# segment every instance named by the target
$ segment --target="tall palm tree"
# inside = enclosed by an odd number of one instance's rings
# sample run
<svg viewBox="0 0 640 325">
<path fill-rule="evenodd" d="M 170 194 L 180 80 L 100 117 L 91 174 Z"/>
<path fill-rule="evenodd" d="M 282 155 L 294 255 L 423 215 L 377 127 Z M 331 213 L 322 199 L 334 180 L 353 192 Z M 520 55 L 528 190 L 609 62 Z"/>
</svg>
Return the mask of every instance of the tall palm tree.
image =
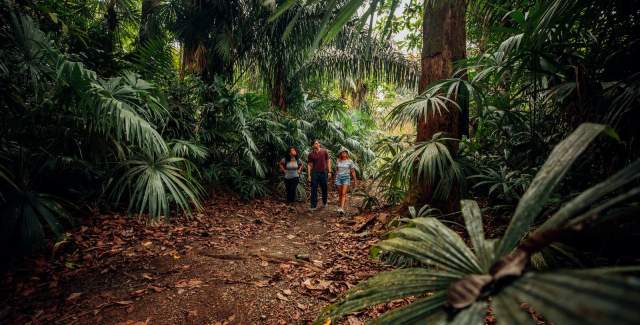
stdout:
<svg viewBox="0 0 640 325">
<path fill-rule="evenodd" d="M 415 73 L 415 65 L 390 47 L 388 42 L 364 42 L 363 35 L 352 26 L 353 22 L 336 30 L 334 40 L 321 45 L 315 44 L 317 26 L 322 24 L 326 19 L 327 8 L 321 4 L 303 5 L 290 1 L 279 1 L 281 6 L 291 3 L 290 9 L 275 15 L 279 7 L 272 7 L 258 0 L 243 0 L 221 1 L 216 0 L 190 1 L 167 0 L 157 4 L 152 0 L 148 0 L 149 4 L 144 7 L 153 7 L 152 15 L 159 23 L 149 22 L 145 13 L 146 25 L 163 24 L 170 29 L 182 46 L 181 72 L 193 72 L 201 75 L 205 81 L 211 81 L 216 75 L 227 79 L 248 77 L 259 82 L 271 95 L 272 106 L 285 110 L 294 101 L 293 95 L 305 80 L 317 79 L 320 74 L 327 79 L 342 78 L 349 76 L 356 78 L 374 76 L 413 87 L 418 82 Z M 259 73 L 251 74 L 257 68 Z"/>
</svg>

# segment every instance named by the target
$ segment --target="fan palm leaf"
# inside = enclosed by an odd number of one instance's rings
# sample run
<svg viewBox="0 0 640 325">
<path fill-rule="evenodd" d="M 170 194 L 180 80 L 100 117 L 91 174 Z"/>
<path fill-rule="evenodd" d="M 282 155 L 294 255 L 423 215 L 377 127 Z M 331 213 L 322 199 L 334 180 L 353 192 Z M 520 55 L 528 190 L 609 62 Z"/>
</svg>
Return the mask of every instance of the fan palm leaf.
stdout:
<svg viewBox="0 0 640 325">
<path fill-rule="evenodd" d="M 424 280 L 426 289 L 420 293 L 418 280 L 412 277 L 403 288 L 403 272 L 416 272 L 411 269 L 396 271 L 377 276 L 349 291 L 334 305 L 328 306 L 316 321 L 339 318 L 343 315 L 383 302 L 379 292 L 384 291 L 387 284 L 398 290 L 398 296 L 428 296 L 402 308 L 385 314 L 373 322 L 388 324 L 422 323 L 449 324 L 483 324 L 489 303 L 500 324 L 531 324 L 530 316 L 520 307 L 519 302 L 528 303 L 551 322 L 562 324 L 634 324 L 640 321 L 640 311 L 637 307 L 637 301 L 640 297 L 640 279 L 619 274 L 638 270 L 640 267 L 578 270 L 557 270 L 546 272 L 525 272 L 524 268 L 532 254 L 551 244 L 560 234 L 583 224 L 587 219 L 581 215 L 585 208 L 596 204 L 595 210 L 600 211 L 609 208 L 627 198 L 640 195 L 640 189 L 633 189 L 608 201 L 600 202 L 603 196 L 640 177 L 640 165 L 636 162 L 605 181 L 596 185 L 566 204 L 545 225 L 521 242 L 535 216 L 541 212 L 540 208 L 548 198 L 549 193 L 542 193 L 541 189 L 552 190 L 578 156 L 596 136 L 607 129 L 602 125 L 583 124 L 556 147 L 521 200 L 519 206 L 534 210 L 532 215 L 517 209 L 508 230 L 496 246 L 484 237 L 481 212 L 475 201 L 462 201 L 462 212 L 473 249 L 472 252 L 458 235 L 433 217 L 412 219 L 409 226 L 392 232 L 389 239 L 381 241 L 375 250 L 409 256 L 427 267 L 424 274 L 445 272 L 453 277 L 434 277 Z M 428 288 L 436 278 L 441 280 L 439 288 Z M 443 309 L 445 305 L 455 309 L 453 317 Z M 516 277 L 513 282 L 502 282 L 506 276 Z M 395 299 L 394 292 L 383 292 L 390 299 Z M 593 219 L 600 213 L 586 213 Z"/>
<path fill-rule="evenodd" d="M 146 212 L 153 218 L 170 215 L 172 203 L 182 211 L 190 215 L 193 207 L 197 210 L 201 209 L 200 199 L 203 192 L 202 188 L 193 178 L 186 175 L 181 165 L 191 163 L 183 158 L 168 156 L 161 156 L 146 154 L 138 160 L 129 160 L 122 164 L 124 172 L 113 188 L 113 196 L 117 203 L 125 195 L 129 195 L 129 211 L 140 215 Z"/>
</svg>

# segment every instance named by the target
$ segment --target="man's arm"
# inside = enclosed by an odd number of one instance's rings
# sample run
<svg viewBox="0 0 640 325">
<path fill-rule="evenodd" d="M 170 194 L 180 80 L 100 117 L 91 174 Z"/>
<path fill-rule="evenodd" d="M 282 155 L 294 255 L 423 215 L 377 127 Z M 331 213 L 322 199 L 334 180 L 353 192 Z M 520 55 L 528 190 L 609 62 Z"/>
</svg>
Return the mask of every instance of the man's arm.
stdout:
<svg viewBox="0 0 640 325">
<path fill-rule="evenodd" d="M 313 165 L 313 164 L 311 160 L 312 159 L 308 159 L 307 168 L 307 177 L 308 181 L 311 181 L 311 173 Z"/>
<path fill-rule="evenodd" d="M 327 151 L 326 155 L 328 171 L 328 174 L 331 174 L 332 172 L 332 162 L 330 157 Z"/>
</svg>

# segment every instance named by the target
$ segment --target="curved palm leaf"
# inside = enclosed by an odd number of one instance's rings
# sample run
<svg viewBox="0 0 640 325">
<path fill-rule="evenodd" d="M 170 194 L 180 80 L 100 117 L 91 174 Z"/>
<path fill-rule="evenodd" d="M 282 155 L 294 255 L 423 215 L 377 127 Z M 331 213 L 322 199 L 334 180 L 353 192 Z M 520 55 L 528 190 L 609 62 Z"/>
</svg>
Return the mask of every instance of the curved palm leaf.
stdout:
<svg viewBox="0 0 640 325">
<path fill-rule="evenodd" d="M 638 271 L 640 267 L 581 270 L 539 273 L 531 272 L 521 275 L 530 255 L 552 243 L 564 229 L 581 225 L 587 215 L 591 217 L 598 216 L 601 211 L 640 193 L 640 188 L 636 188 L 598 205 L 582 216 L 583 210 L 592 205 L 607 192 L 617 189 L 638 177 L 640 165 L 636 162 L 606 181 L 595 186 L 564 206 L 543 230 L 531 236 L 516 249 L 525 253 L 503 257 L 500 250 L 494 251 L 492 243 L 484 238 L 480 209 L 474 201 L 462 201 L 463 214 L 474 252 L 469 249 L 459 235 L 434 218 L 419 218 L 411 220 L 414 226 L 403 228 L 392 233 L 389 238 L 377 244 L 378 249 L 397 254 L 404 254 L 439 272 L 446 272 L 460 280 L 453 280 L 446 291 L 433 288 L 432 296 L 383 315 L 375 322 L 387 324 L 420 323 L 429 322 L 437 324 L 482 324 L 488 305 L 487 297 L 492 297 L 492 307 L 500 324 L 530 324 L 530 317 L 520 307 L 519 302 L 526 302 L 552 322 L 560 324 L 634 324 L 640 321 L 640 311 L 637 307 L 640 281 L 637 277 L 625 277 L 617 273 Z M 571 164 L 597 134 L 605 130 L 602 125 L 584 124 L 557 146 L 538 175 L 536 186 L 552 190 Z M 526 223 L 528 229 L 529 223 L 541 210 L 531 205 L 539 200 L 545 201 L 547 196 L 533 185 L 522 198 L 519 205 L 532 207 L 534 215 L 517 211 L 500 245 L 516 245 L 522 236 L 514 230 Z M 377 288 L 368 288 L 353 299 L 357 302 L 366 302 L 370 294 L 372 304 L 381 302 L 374 299 L 375 293 L 383 290 L 385 284 L 372 282 Z M 334 318 L 368 306 L 364 303 L 349 305 L 350 292 L 336 304 L 351 307 L 329 315 Z M 379 275 L 385 282 L 402 284 L 402 276 Z M 446 302 L 458 312 L 454 318 L 449 318 L 442 307 Z M 502 282 L 506 274 L 516 277 L 514 282 Z M 384 293 L 394 299 L 393 292 Z M 340 310 L 333 306 L 325 310 Z"/>
<path fill-rule="evenodd" d="M 123 164 L 124 173 L 114 187 L 113 194 L 117 203 L 125 194 L 129 196 L 129 211 L 140 215 L 147 211 L 151 217 L 169 216 L 172 203 L 185 213 L 191 214 L 193 205 L 198 211 L 202 208 L 200 201 L 203 189 L 194 179 L 184 174 L 183 164 L 190 164 L 183 158 L 167 156 L 157 156 L 147 154 L 140 160 L 129 160 Z"/>
<path fill-rule="evenodd" d="M 412 296 L 420 296 L 435 291 L 441 291 L 446 289 L 452 281 L 459 279 L 455 275 L 444 272 L 431 271 L 419 268 L 413 268 L 409 269 L 403 269 L 382 273 L 360 284 L 353 288 L 344 295 L 339 302 L 324 309 L 318 319 L 334 318 L 378 304 L 392 300 Z"/>
<path fill-rule="evenodd" d="M 437 114 L 439 115 L 449 111 L 450 107 L 459 107 L 455 101 L 444 95 L 437 93 L 426 92 L 413 99 L 404 102 L 393 108 L 386 118 L 391 127 L 397 127 L 409 123 L 413 124 L 422 119 L 426 120 L 429 114 Z"/>
<path fill-rule="evenodd" d="M 596 136 L 606 130 L 606 127 L 602 125 L 585 123 L 559 144 L 554 149 L 547 160 L 534 179 L 517 206 L 514 216 L 496 250 L 496 255 L 501 256 L 510 252 L 527 233 L 536 216 L 540 213 L 555 188 L 577 158 L 586 148 Z"/>
<path fill-rule="evenodd" d="M 464 171 L 460 162 L 453 158 L 446 143 L 449 141 L 459 141 L 455 139 L 446 138 L 436 135 L 432 140 L 416 144 L 412 147 L 406 150 L 401 152 L 390 160 L 386 165 L 390 167 L 390 174 L 384 176 L 383 182 L 395 182 L 408 183 L 409 180 L 417 179 L 426 184 L 430 184 L 435 187 L 434 194 L 436 198 L 446 198 L 455 184 L 464 185 L 465 181 Z"/>
</svg>

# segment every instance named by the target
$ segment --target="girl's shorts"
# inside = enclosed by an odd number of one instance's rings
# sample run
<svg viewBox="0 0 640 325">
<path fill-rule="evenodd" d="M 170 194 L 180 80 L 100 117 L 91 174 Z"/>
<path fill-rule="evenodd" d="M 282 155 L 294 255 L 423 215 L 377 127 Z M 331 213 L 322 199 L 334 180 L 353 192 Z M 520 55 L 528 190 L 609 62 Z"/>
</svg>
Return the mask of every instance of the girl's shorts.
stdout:
<svg viewBox="0 0 640 325">
<path fill-rule="evenodd" d="M 350 175 L 348 174 L 338 174 L 340 175 L 336 175 L 335 182 L 335 184 L 339 186 L 344 185 L 350 185 Z"/>
</svg>

